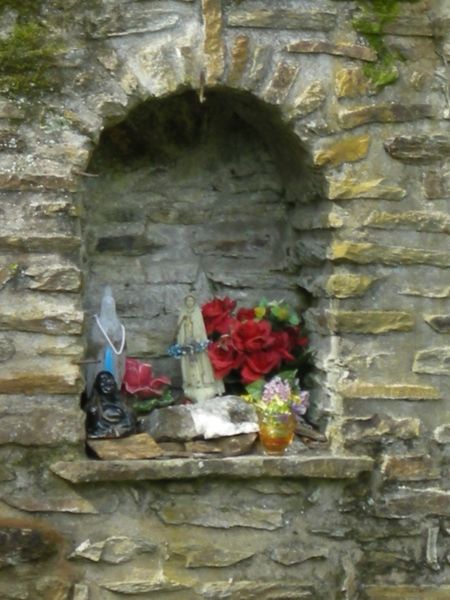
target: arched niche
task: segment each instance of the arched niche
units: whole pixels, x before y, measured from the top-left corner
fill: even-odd
[[[127,330],[128,355],[149,359],[156,369],[177,377],[179,366],[165,355],[175,333],[177,313],[185,293],[193,289],[201,302],[214,295],[233,297],[242,306],[250,306],[262,297],[277,300],[283,299],[305,309],[314,299],[302,287],[300,274],[302,266],[298,250],[299,232],[295,225],[299,220],[298,211],[320,198],[322,186],[319,174],[313,168],[308,151],[281,118],[278,109],[262,102],[250,94],[214,88],[201,97],[193,91],[147,101],[131,111],[126,118],[104,130],[89,165],[89,172],[96,176],[87,178],[84,193],[84,218],[83,222],[85,283],[84,307],[88,317],[98,310],[102,289],[108,283],[113,288],[119,314]]]

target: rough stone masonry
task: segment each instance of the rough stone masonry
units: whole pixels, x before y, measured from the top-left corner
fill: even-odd
[[[450,245],[450,8],[445,1],[270,0],[1,0],[0,9],[0,599],[4,600],[222,599],[241,600],[448,600],[450,596]],[[304,447],[282,459],[251,457],[138,461],[91,461],[85,456],[83,415],[79,407],[86,332],[103,283],[112,283],[129,337],[129,354],[149,359],[162,370],[176,369],[163,353],[172,336],[179,300],[194,283],[201,295],[227,294],[246,304],[263,295],[295,301],[303,305],[316,365],[311,417],[326,433],[329,443],[326,453]]]

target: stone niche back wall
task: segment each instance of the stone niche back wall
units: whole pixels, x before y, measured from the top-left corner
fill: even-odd
[[[129,355],[149,359],[176,379],[179,374],[179,362],[163,358],[176,332],[177,315],[185,295],[193,289],[200,303],[212,297],[230,295],[241,306],[252,306],[262,298],[287,301],[300,309],[307,309],[307,294],[301,287],[300,267],[295,246],[300,236],[291,224],[302,203],[317,201],[311,190],[313,176],[300,145],[289,152],[292,137],[284,124],[276,121],[270,107],[245,94],[235,94],[225,91],[207,92],[202,103],[195,92],[186,92],[163,100],[147,102],[133,111],[126,120],[104,132],[89,165],[89,172],[96,176],[87,180],[84,203],[85,271],[85,311],[88,316],[99,310],[102,289],[108,284],[113,288],[119,315],[126,327]],[[295,176],[298,184],[294,198],[291,179]],[[252,116],[251,124],[245,120],[247,112]],[[276,154],[280,145],[283,149],[281,156]]]
[[[381,47],[403,54],[403,60],[394,59],[391,85],[378,87],[366,74],[384,62],[354,22],[376,24],[377,16],[363,11],[382,4],[349,0],[129,0],[1,2],[2,48],[17,58],[16,24],[43,27],[47,58],[37,79],[35,41],[23,35],[18,74],[0,67],[0,597],[6,600],[116,600],[122,598],[200,600],[288,600],[447,600],[449,596],[449,475],[450,449],[449,324],[450,304],[448,235],[450,191],[449,77],[449,4],[436,0],[400,1],[386,23]],[[209,171],[192,166],[183,150],[170,182],[164,171],[151,173],[142,162],[107,157],[102,132],[113,131],[151,103],[191,99],[188,121],[214,103],[225,97],[246,126],[226,138],[228,150],[239,139],[239,157],[276,187],[258,197],[292,224],[293,271],[283,268],[281,289],[290,292],[292,283],[308,292],[307,320],[320,376],[314,403],[326,422],[329,447],[323,456],[305,446],[297,456],[275,463],[262,457],[239,457],[231,461],[155,461],[118,465],[85,459],[83,417],[79,404],[85,334],[98,286],[106,276],[99,263],[136,264],[151,297],[148,305],[161,307],[151,294],[164,290],[150,278],[156,257],[168,252],[167,233],[170,206],[191,216],[192,197],[175,188],[171,205],[155,199],[143,234],[121,239],[119,214],[104,215],[123,208],[112,178],[128,189],[142,180],[147,194],[151,181],[174,187],[176,178],[194,185],[202,212],[217,206],[219,191],[198,197]],[[230,209],[236,200],[230,188],[243,182],[229,173],[235,155],[213,162],[212,179],[224,186]],[[217,259],[211,254],[205,277],[220,290],[250,295],[249,288],[232,287],[223,258],[218,272],[210,272]],[[146,335],[156,330],[156,338],[141,337],[135,351],[150,356],[165,345],[159,331],[145,325]],[[145,254],[123,257],[126,240],[146,246]],[[110,219],[120,231],[107,231],[97,253],[96,233]],[[192,223],[201,242],[211,251],[213,238],[202,238],[200,223]],[[191,283],[178,277],[174,284],[180,296]],[[167,303],[167,322],[175,318],[174,304]],[[96,165],[106,165],[99,178],[91,177]],[[126,309],[127,291],[120,290],[121,308]],[[101,184],[110,190],[111,201],[101,195]],[[252,179],[248,175],[244,185],[249,196]],[[188,138],[180,147],[195,149]],[[160,245],[147,247],[159,235]]]

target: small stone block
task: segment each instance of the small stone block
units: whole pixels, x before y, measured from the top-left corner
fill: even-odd
[[[112,439],[98,440],[88,439],[87,444],[101,460],[117,460],[115,459],[127,460],[148,459],[160,456],[165,453],[162,449],[148,433],[142,433],[119,439]]]

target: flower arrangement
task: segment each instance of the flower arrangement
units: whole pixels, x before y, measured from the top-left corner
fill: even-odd
[[[134,399],[133,408],[137,413],[147,413],[157,407],[166,406],[173,403],[174,400],[169,388],[171,381],[167,376],[154,377],[151,364],[142,362],[134,358],[126,358],[125,365],[125,371],[122,382],[122,391]]]
[[[296,377],[296,371],[292,370],[283,372],[273,377],[268,381],[258,380],[246,386],[246,393],[243,397],[247,401],[254,405],[255,409],[260,413],[267,415],[284,414],[293,414],[294,416],[301,417],[306,413],[309,405],[309,392],[305,390],[301,390],[299,381]]]
[[[209,341],[208,352],[216,377],[229,382],[234,381],[244,385],[272,376],[284,369],[295,369],[303,375],[311,366],[311,356],[308,350],[308,338],[302,331],[300,315],[284,301],[268,301],[264,299],[254,307],[236,309],[236,301],[226,297],[213,299],[202,306],[202,313]]]

